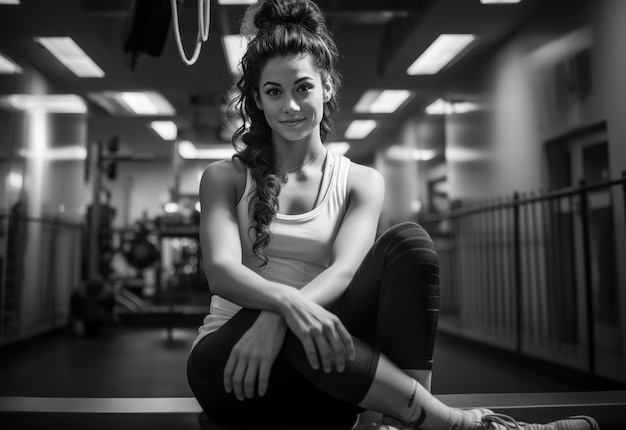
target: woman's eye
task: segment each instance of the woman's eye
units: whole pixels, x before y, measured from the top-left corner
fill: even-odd
[[[312,85],[306,84],[299,87],[298,91],[301,92],[306,92],[310,91],[313,87]]]
[[[266,92],[267,95],[271,96],[275,96],[280,95],[280,91],[277,89],[268,89]]]

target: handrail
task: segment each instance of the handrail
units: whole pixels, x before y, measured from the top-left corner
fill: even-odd
[[[10,212],[2,211],[4,212],[0,212],[0,220],[7,218],[14,220],[16,219],[20,221],[33,222],[48,225],[53,225],[67,227],[86,228],[86,223],[83,222],[71,221],[55,217],[54,218],[42,217],[35,217],[28,215],[10,213]]]
[[[489,202],[482,203],[478,203],[479,207],[471,206],[454,209],[443,213],[431,214],[427,214],[420,218],[420,222],[435,222],[449,219],[502,208],[507,208],[556,199],[566,197],[570,197],[582,193],[599,190],[621,184],[626,187],[626,172],[623,172],[624,177],[592,184],[584,184],[577,186],[573,186],[551,191],[535,196],[523,197],[516,199],[514,197],[509,200],[501,203],[489,204]]]
[[[466,336],[497,343],[504,348],[514,349],[518,354],[539,357],[582,370],[591,375],[607,377],[625,382],[626,365],[607,376],[606,369],[614,367],[601,365],[598,350],[609,348],[626,362],[620,342],[623,337],[614,294],[622,289],[623,275],[618,269],[626,250],[623,223],[626,217],[626,171],[621,178],[557,190],[535,195],[531,192],[457,208],[443,213],[421,216],[418,220],[434,239],[443,269],[441,275],[442,288],[441,315],[446,315],[448,328]],[[611,197],[593,205],[592,195],[602,190]],[[570,349],[568,359],[556,351],[564,346]]]

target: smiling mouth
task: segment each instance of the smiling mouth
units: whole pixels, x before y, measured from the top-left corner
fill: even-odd
[[[289,125],[296,125],[302,123],[304,120],[304,118],[300,119],[292,119],[288,120],[280,121],[282,124]]]

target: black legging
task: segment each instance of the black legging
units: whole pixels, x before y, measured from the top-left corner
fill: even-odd
[[[213,420],[235,427],[252,425],[277,427],[307,424],[315,425],[351,423],[362,409],[357,406],[367,393],[373,379],[380,352],[403,369],[431,370],[439,306],[439,277],[438,258],[430,237],[420,225],[406,222],[394,226],[380,236],[367,254],[342,297],[328,309],[339,317],[354,339],[357,359],[347,363],[344,372],[325,373],[311,368],[300,341],[289,332],[272,368],[266,396],[238,401],[234,394],[226,394],[223,384],[223,371],[232,348],[258,317],[259,310],[242,309],[217,331],[203,338],[194,348],[188,360],[188,377],[191,388],[203,409]]]

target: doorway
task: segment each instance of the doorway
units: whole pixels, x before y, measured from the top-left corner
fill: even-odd
[[[586,315],[586,270],[590,271],[589,281],[591,289],[592,312],[593,344],[589,346],[597,352],[608,353],[619,353],[621,349],[621,338],[619,312],[619,283],[617,265],[616,226],[614,198],[612,187],[590,189],[587,194],[587,231],[584,228],[581,196],[576,196],[571,205],[559,205],[559,218],[571,224],[572,261],[575,265],[575,279],[579,300],[579,315]],[[579,131],[548,144],[548,164],[550,175],[551,188],[556,190],[586,186],[593,186],[611,180],[610,163],[610,152],[607,135],[606,125],[604,123]],[[588,329],[582,326],[578,328],[583,332]]]

